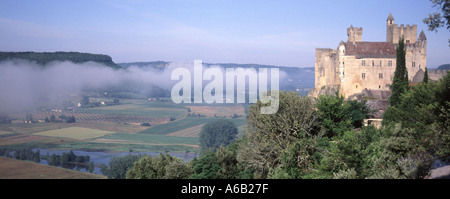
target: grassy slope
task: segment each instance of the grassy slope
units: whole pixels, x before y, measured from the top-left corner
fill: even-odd
[[[106,176],[92,174],[71,170],[50,166],[40,164],[32,162],[17,160],[9,158],[0,157],[0,179],[106,179]]]

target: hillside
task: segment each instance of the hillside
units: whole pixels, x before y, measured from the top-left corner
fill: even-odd
[[[86,53],[74,52],[0,52],[0,61],[16,60],[21,59],[28,60],[44,66],[49,63],[55,61],[70,61],[74,63],[84,63],[89,61],[103,64],[112,68],[117,69],[121,67],[114,63],[111,57],[107,55]]]
[[[444,64],[439,66],[438,65],[437,70],[450,70],[450,64]]]

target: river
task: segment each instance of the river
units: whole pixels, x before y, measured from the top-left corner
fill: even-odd
[[[109,165],[109,161],[114,157],[122,157],[130,154],[135,155],[141,154],[142,155],[146,154],[150,156],[157,156],[161,153],[157,152],[126,152],[114,153],[98,152],[94,152],[82,151],[72,150],[76,156],[86,156],[86,155],[90,156],[90,161],[95,163],[94,174],[104,175],[102,174],[100,166],[101,162],[107,166]],[[49,155],[50,156],[54,154],[59,155],[70,152],[70,150],[51,150],[39,148],[40,153],[40,157]],[[198,157],[198,155],[191,153],[168,153],[172,156],[180,158],[186,161],[191,161],[194,157]],[[71,169],[78,170],[84,172],[89,172],[88,168],[80,167],[82,166],[70,165]],[[41,159],[40,162],[42,164],[48,165],[47,160]],[[33,149],[34,153],[37,149]]]

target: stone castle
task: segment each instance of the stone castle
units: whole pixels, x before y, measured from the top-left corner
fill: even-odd
[[[386,96],[390,95],[389,91],[396,67],[396,49],[400,37],[404,37],[406,52],[406,65],[410,82],[417,82],[423,80],[423,74],[426,66],[427,38],[422,30],[417,38],[417,25],[397,25],[392,14],[389,14],[386,23],[386,41],[380,42],[374,42],[362,41],[363,28],[350,26],[347,30],[348,39],[346,42],[341,41],[336,49],[322,48],[316,48],[315,55],[315,86],[308,95],[316,97],[325,93],[333,94],[337,91],[348,99],[363,92],[380,93],[380,96]],[[441,75],[430,75],[430,79],[439,79]]]

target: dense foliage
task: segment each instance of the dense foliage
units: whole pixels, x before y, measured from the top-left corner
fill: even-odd
[[[182,160],[178,158],[171,156],[168,154],[160,154],[159,156],[151,157],[146,155],[135,162],[133,166],[126,172],[126,178],[131,179],[181,179],[186,178],[192,174],[192,167],[188,164],[184,164]]]
[[[113,157],[109,162],[109,166],[107,167],[103,165],[100,167],[102,167],[101,172],[105,175],[110,179],[125,179],[126,177],[127,170],[132,167],[134,163],[142,157],[141,155],[132,155],[130,154],[123,157]]]
[[[232,121],[224,119],[220,119],[209,122],[202,127],[200,134],[200,145],[203,150],[213,148],[211,149],[216,149],[221,146],[225,146],[231,143],[236,137],[238,133],[237,127],[235,125]]]

